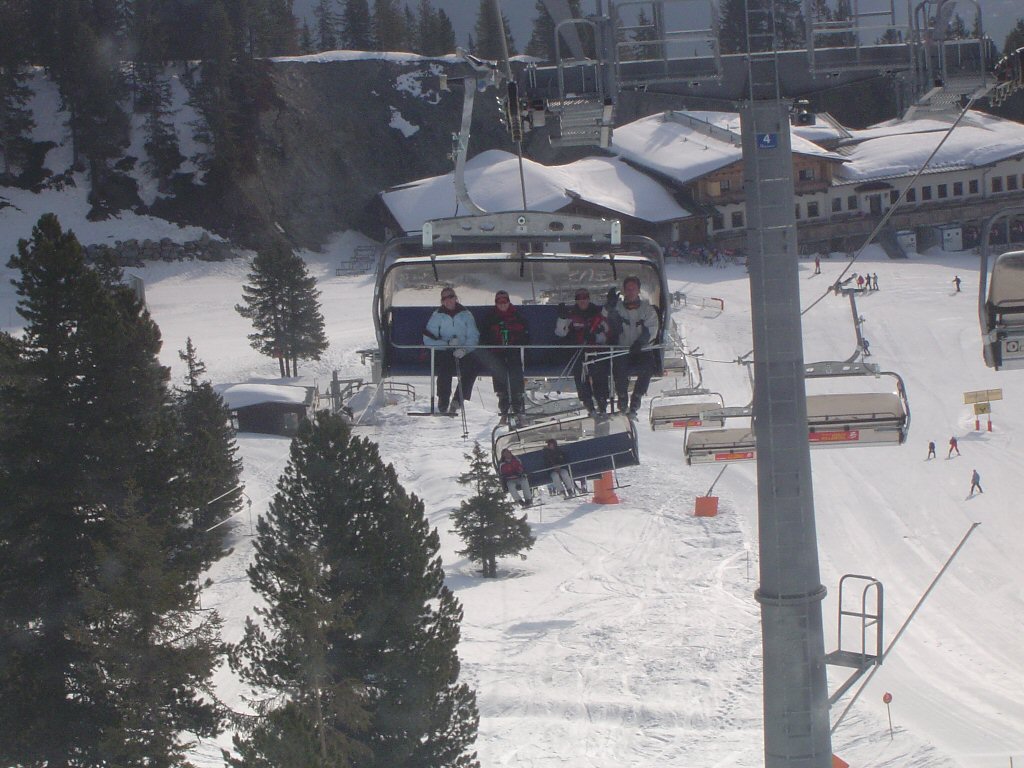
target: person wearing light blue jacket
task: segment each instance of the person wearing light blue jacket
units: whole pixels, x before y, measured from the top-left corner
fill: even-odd
[[[463,401],[470,399],[478,372],[478,361],[473,353],[479,343],[479,332],[474,318],[470,311],[460,304],[453,288],[445,287],[441,293],[441,306],[430,315],[423,336],[424,345],[440,349],[435,350],[435,370],[438,412],[452,414],[457,413]],[[461,374],[457,393],[452,400],[452,380],[458,370]]]

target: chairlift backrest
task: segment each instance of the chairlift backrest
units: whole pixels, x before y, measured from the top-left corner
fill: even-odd
[[[999,212],[986,221],[982,229],[978,310],[983,342],[983,357],[987,365],[997,370],[1024,368],[1024,251],[1011,251],[996,256],[993,261],[990,280],[988,274],[988,267],[991,256],[993,235],[1005,222],[1024,218],[1024,206],[1016,206]]]
[[[607,416],[582,416],[559,418],[505,431],[499,426],[492,435],[492,452],[495,468],[504,449],[509,448],[523,465],[532,486],[545,485],[550,482],[550,469],[546,467],[543,454],[548,439],[555,438],[568,459],[570,472],[574,478],[594,477],[612,471],[640,464],[636,434],[632,421],[620,413]]]

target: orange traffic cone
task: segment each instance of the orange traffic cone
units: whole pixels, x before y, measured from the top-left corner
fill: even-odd
[[[592,502],[599,504],[618,504],[619,500],[614,491],[614,481],[612,472],[607,471],[594,480],[594,494]]]
[[[695,516],[708,517],[716,516],[718,512],[718,497],[712,496],[705,496],[703,497],[696,497],[695,502]]]

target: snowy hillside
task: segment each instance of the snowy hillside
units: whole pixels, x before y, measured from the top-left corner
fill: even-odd
[[[684,465],[682,431],[640,429],[641,467],[623,471],[619,505],[601,506],[586,501],[552,501],[529,512],[537,543],[526,559],[499,561],[499,579],[485,582],[455,551],[460,544],[449,531],[448,514],[466,493],[454,480],[470,447],[451,420],[410,418],[404,403],[386,409],[375,427],[358,428],[377,442],[407,488],[424,498],[431,522],[439,528],[448,580],[465,608],[461,651],[464,678],[477,689],[481,718],[478,748],[482,765],[574,768],[751,767],[762,765],[759,610],[753,599],[758,567],[753,464],[731,466],[714,489],[722,503],[717,518],[693,517],[694,498],[707,492],[719,469]],[[877,272],[881,290],[858,301],[875,362],[904,376],[913,412],[907,446],[819,451],[812,456],[823,581],[831,593],[824,607],[827,651],[835,646],[837,580],[845,573],[869,574],[884,582],[888,643],[973,522],[981,523],[833,737],[834,751],[856,767],[993,768],[1024,759],[1024,660],[1018,635],[1024,616],[1024,585],[1019,574],[1024,535],[1018,491],[1024,450],[1024,374],[991,372],[982,365],[973,290],[974,256],[932,253],[896,263],[870,247],[859,270]],[[151,264],[133,272],[144,278],[150,310],[164,333],[163,359],[179,381],[183,372],[177,352],[191,335],[214,383],[277,382],[276,362],[258,356],[245,342],[249,324],[234,311],[248,268],[243,262]],[[730,362],[751,349],[748,291],[744,269],[671,265],[669,288],[725,300],[720,316],[680,307],[674,317],[705,357],[704,384],[736,406],[751,399],[746,370]],[[335,368],[342,377],[365,376],[356,350],[375,345],[370,310],[372,276],[336,277],[338,254],[349,252],[356,239],[342,237],[327,254],[305,254],[319,283],[331,346],[323,362],[305,365],[301,383],[326,383]],[[222,612],[227,640],[236,640],[253,601],[244,572],[251,553],[251,521],[243,511],[232,530],[234,553],[214,567],[202,605]],[[849,304],[830,296],[804,316],[806,360],[845,359],[855,345]],[[253,517],[265,510],[287,456],[287,439],[243,434],[238,437]],[[1006,399],[994,404],[993,432],[977,432],[961,392],[999,387]],[[496,400],[484,382],[468,412],[471,439],[489,442]],[[846,262],[833,257],[815,278],[808,263],[800,270],[805,306],[822,294]],[[35,221],[6,209],[0,219],[0,246],[5,257]],[[104,224],[115,238],[152,236],[150,220],[128,217]],[[6,267],[0,285],[0,322],[7,331],[18,328]],[[241,708],[243,692],[223,668],[217,676],[221,697]],[[47,201],[73,229],[78,223],[66,197]],[[203,765],[221,765],[217,745],[206,744],[195,755]],[[986,493],[967,499],[972,468],[980,471]],[[944,445],[957,434],[963,455],[946,461]],[[929,439],[939,444],[939,459],[924,460]],[[892,740],[882,696],[891,691]],[[965,293],[953,295],[953,274],[965,279]],[[425,400],[428,382],[416,379],[417,392]],[[849,695],[832,711],[834,720],[849,701]]]

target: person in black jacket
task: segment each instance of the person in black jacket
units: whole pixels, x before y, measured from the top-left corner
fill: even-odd
[[[551,482],[557,491],[562,488],[561,493],[566,499],[575,496],[575,488],[569,468],[568,458],[564,452],[558,445],[556,439],[552,438],[547,440],[546,446],[542,452],[545,468],[549,469]]]
[[[522,361],[522,347],[530,342],[529,328],[525,319],[511,302],[507,291],[500,290],[495,293],[495,306],[485,317],[482,324],[482,344],[508,348],[491,350],[498,364],[492,367],[492,381],[504,424],[512,413],[522,414],[525,404],[525,385]]]
[[[559,317],[556,322],[555,335],[578,347],[572,368],[577,394],[589,414],[605,412],[609,398],[609,383],[610,365],[603,347],[609,340],[609,327],[600,306],[591,303],[589,291],[584,287],[575,292],[575,304],[571,307],[559,303]],[[592,356],[596,352],[601,359],[597,361],[587,359],[589,352]]]

